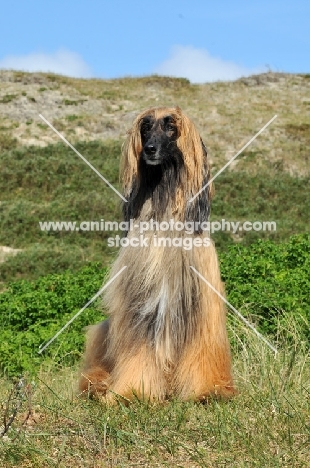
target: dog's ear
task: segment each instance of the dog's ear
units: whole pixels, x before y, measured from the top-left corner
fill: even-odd
[[[127,138],[123,145],[122,150],[122,155],[120,167],[120,177],[125,197],[128,198],[133,189],[133,186],[137,183],[138,175],[138,170],[139,156],[141,152],[142,148],[142,144],[140,131],[141,121],[141,114],[134,121],[131,129],[127,133]]]
[[[131,184],[130,191],[131,192],[127,191],[127,202],[123,202],[122,207],[124,221],[128,222],[132,219],[137,217],[139,214],[143,204],[142,196],[138,197],[139,189],[139,184],[136,176],[134,176]]]
[[[193,200],[188,200],[185,215],[185,221],[189,221],[201,224],[203,222],[207,221],[210,215],[211,207],[211,202],[213,194],[213,184],[208,184],[211,179],[210,168],[208,161],[207,151],[205,145],[201,139],[201,143],[203,154],[203,159],[202,170],[203,174],[201,188],[196,192],[200,194],[193,194]],[[199,228],[194,232],[200,233],[203,231]],[[198,191],[203,189],[200,193]]]

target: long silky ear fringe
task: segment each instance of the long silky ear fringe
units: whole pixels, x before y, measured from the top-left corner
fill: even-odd
[[[138,162],[140,154],[142,150],[142,144],[140,132],[140,128],[141,114],[135,120],[132,127],[128,132],[127,138],[123,145],[122,150],[122,155],[120,169],[120,175],[121,181],[123,188],[125,197],[129,195],[133,184],[133,180],[137,177],[138,169]]]

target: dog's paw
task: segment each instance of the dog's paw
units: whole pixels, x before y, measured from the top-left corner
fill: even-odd
[[[79,384],[79,388],[81,395],[87,396],[89,397],[100,398],[107,393],[109,375],[106,371],[99,367],[97,367],[84,372],[82,372]]]

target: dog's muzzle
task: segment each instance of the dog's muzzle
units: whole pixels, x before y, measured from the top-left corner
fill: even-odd
[[[147,144],[143,149],[143,158],[147,165],[157,165],[161,164],[161,160],[159,156],[159,150],[156,146],[152,144]]]

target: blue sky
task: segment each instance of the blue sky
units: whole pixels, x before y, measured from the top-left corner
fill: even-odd
[[[182,0],[133,1],[129,0],[12,0],[2,2],[0,22],[0,68],[52,71],[74,76],[109,78],[125,76],[138,76],[156,73],[187,77],[194,82],[234,79],[240,76],[268,70],[297,73],[310,73],[310,2],[306,0],[287,1],[283,0],[238,0],[234,1]]]

